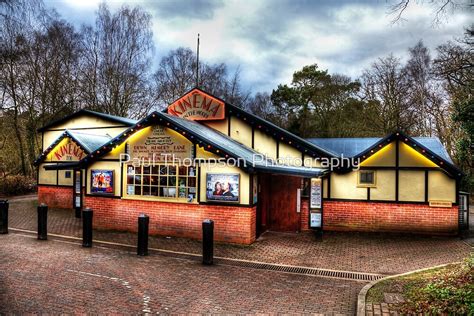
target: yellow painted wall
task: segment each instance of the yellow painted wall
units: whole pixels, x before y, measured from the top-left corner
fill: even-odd
[[[119,126],[123,126],[124,124],[107,120],[101,118],[86,114],[73,118],[61,124],[50,127],[49,129],[64,129],[85,128],[104,127]]]
[[[402,167],[437,167],[437,165],[430,160],[419,153],[408,145],[400,141],[399,153],[400,153],[399,165]]]
[[[395,170],[377,170],[375,175],[376,179],[376,186],[370,188],[370,200],[395,200]]]
[[[302,158],[302,154],[300,151],[289,145],[284,143],[279,143],[279,158],[284,160],[282,160],[282,162],[287,165],[296,166],[302,166],[303,164]]]
[[[129,145],[130,150],[132,151],[133,146],[138,144],[143,146],[145,139],[152,134],[153,130],[153,126],[148,126],[139,131],[136,132],[132,135],[126,141]],[[177,144],[184,145],[192,151],[193,146],[192,142],[189,141],[186,137],[175,131],[169,128],[164,128],[166,136],[169,136],[173,142]],[[162,152],[156,152],[156,158],[157,162],[161,160],[164,162],[165,156],[160,156],[161,154],[171,154],[173,153]],[[191,152],[185,156],[177,153],[176,158],[184,159],[185,158],[192,158]],[[170,155],[167,159],[173,159]],[[133,153],[131,151],[130,156],[133,156]],[[131,157],[132,159],[135,157]]]
[[[231,134],[231,138],[232,138],[248,147],[252,148],[252,129],[250,125],[249,125],[244,121],[238,118],[232,116],[230,119],[231,119]]]
[[[196,148],[196,158],[209,159],[217,159],[215,160],[222,158],[222,157],[215,154],[211,152],[207,151],[201,146],[197,145]]]
[[[117,146],[109,152],[100,158],[102,159],[120,159],[120,155],[125,153],[126,143],[127,142],[123,142],[123,143]],[[127,159],[125,158],[127,157],[122,157],[123,160]]]
[[[207,126],[216,130],[226,135],[228,135],[228,120],[227,118],[223,120],[211,121],[203,121],[203,123]]]
[[[121,174],[121,167],[120,162],[110,161],[97,161],[88,166],[88,167],[85,171],[87,175],[86,191],[89,195],[91,191],[91,170],[95,169],[110,170],[114,170],[114,196],[120,196],[120,182],[121,184],[120,178],[127,176]],[[122,183],[126,184],[126,179],[123,179]]]
[[[423,202],[425,199],[425,172],[423,171],[399,170],[399,201],[414,201]]]
[[[72,186],[73,184],[73,170],[58,170],[59,175],[58,180],[58,185],[63,185]],[[71,175],[71,177],[70,178],[66,178],[65,175],[66,171],[69,171]]]
[[[39,167],[38,184],[49,185],[56,185],[57,177],[57,171],[55,170],[45,170],[44,168],[45,164],[40,164]]]
[[[396,162],[396,147],[395,142],[392,142],[381,149],[373,155],[371,156],[360,164],[362,166],[395,166]]]
[[[454,203],[456,202],[456,183],[454,179],[450,178],[445,174],[441,171],[429,171],[428,178],[428,200],[445,200],[450,201]]]
[[[240,174],[240,204],[249,204],[250,198],[250,178],[249,174],[244,172],[240,169],[236,167],[226,166],[214,166],[210,169],[207,163],[202,163],[200,170],[200,202],[206,202],[206,179],[207,173],[214,173],[233,174],[237,173]]]
[[[256,129],[255,131],[254,138],[254,150],[264,155],[267,155],[268,157],[276,159],[277,146],[277,142],[270,136],[267,135],[261,131]]]
[[[367,188],[363,188],[357,187],[357,179],[358,173],[354,171],[346,174],[340,174],[332,173],[330,182],[331,188],[331,198],[340,199],[358,199],[367,200]]]

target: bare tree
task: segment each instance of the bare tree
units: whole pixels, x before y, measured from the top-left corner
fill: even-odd
[[[389,133],[399,129],[410,133],[416,123],[415,118],[415,112],[413,108],[409,103],[407,97],[407,93],[409,85],[407,79],[407,74],[405,70],[402,66],[400,60],[391,54],[387,57],[378,59],[370,68],[365,70],[362,76],[362,83],[363,97],[371,106],[377,114],[372,123],[374,127],[382,133]]]
[[[463,10],[472,10],[474,7],[473,1],[465,0],[458,0],[460,1],[452,0],[402,0],[388,5],[389,9],[388,15],[393,16],[392,23],[397,23],[401,21],[406,20],[403,17],[406,10],[414,3],[420,4],[431,8],[433,17],[433,25],[439,25],[443,20],[447,19],[449,15],[455,12]]]
[[[111,114],[137,118],[146,114],[153,107],[153,100],[150,96],[149,71],[153,47],[150,14],[137,7],[132,9],[126,6],[121,7],[114,15],[105,4],[101,4],[98,10],[95,27],[89,26],[82,26],[82,61],[80,77],[81,93],[81,101],[85,107]]]
[[[17,144],[16,148],[20,165],[20,170],[22,174],[27,175],[29,171],[27,163],[28,159],[23,136],[24,126],[22,123],[22,114],[25,110],[34,93],[31,89],[25,76],[28,72],[29,49],[32,39],[31,30],[37,28],[37,25],[41,23],[41,15],[44,14],[42,3],[38,1],[25,1],[11,2],[10,1],[1,3],[1,19],[0,36],[1,40],[0,81],[0,86],[2,90],[2,112],[7,115],[16,139]]]
[[[275,110],[272,103],[271,97],[268,93],[264,92],[257,92],[255,96],[250,99],[247,105],[247,110],[260,117],[269,120],[274,120],[273,116],[275,115]]]
[[[164,107],[170,104],[189,90],[197,86],[223,99],[228,102],[237,106],[244,106],[249,96],[249,92],[243,92],[240,83],[240,72],[239,67],[234,74],[230,76],[226,65],[222,63],[218,64],[210,64],[200,61],[199,64],[199,82],[196,82],[196,65],[197,59],[196,55],[191,49],[182,47],[171,51],[166,56],[161,59],[158,69],[154,75],[155,91],[159,106]]]

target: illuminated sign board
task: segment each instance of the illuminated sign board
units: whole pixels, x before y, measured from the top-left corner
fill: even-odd
[[[191,120],[219,120],[225,118],[225,104],[221,101],[196,89],[195,89],[168,106],[168,114]]]
[[[58,146],[52,153],[52,158],[57,161],[75,161],[80,160],[85,157],[85,153],[84,152],[80,147],[75,144],[71,142]]]
[[[130,154],[132,159],[145,159],[145,160],[158,162],[169,161],[173,159],[178,159],[182,160],[191,158],[193,157],[194,145],[182,136],[167,128],[157,125],[151,127],[149,134],[130,143]]]

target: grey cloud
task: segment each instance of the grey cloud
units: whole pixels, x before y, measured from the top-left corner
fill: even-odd
[[[191,0],[193,1],[185,0],[157,0],[159,1],[146,2],[146,7],[152,10],[159,18],[175,18],[180,17],[201,20],[213,19],[215,10],[224,6],[223,0]]]
[[[226,62],[231,70],[240,65],[242,78],[245,86],[251,88],[254,92],[262,90],[270,91],[279,84],[291,81],[291,73],[310,63],[318,63],[322,69],[328,69],[330,73],[339,72],[355,77],[361,74],[362,70],[378,58],[393,53],[399,57],[406,57],[408,47],[413,46],[420,38],[434,52],[435,47],[456,36],[460,36],[463,31],[462,21],[466,21],[466,13],[458,12],[450,18],[451,22],[433,29],[430,16],[416,13],[417,20],[410,19],[404,24],[390,25],[391,17],[387,15],[388,5],[386,0],[370,1],[343,1],[277,0],[241,1],[236,4],[226,1],[210,0],[184,1],[153,1],[140,0],[141,5],[152,12],[156,23],[160,26],[158,34],[189,34],[194,37],[196,33],[201,32],[203,48],[206,44],[205,39],[214,38],[222,41],[213,53],[212,62]],[[168,49],[189,45],[190,39],[181,43],[178,39],[162,36],[155,60],[167,53]],[[175,23],[176,19],[183,21],[187,19],[186,23]],[[249,49],[248,54],[242,53],[242,49]],[[82,17],[85,22],[88,17],[83,13]],[[239,46],[240,50],[233,49],[233,45]],[[59,12],[62,5],[56,3]],[[215,30],[220,30],[215,34],[211,34]],[[127,2],[132,5],[137,2]],[[203,59],[210,57],[203,55]]]

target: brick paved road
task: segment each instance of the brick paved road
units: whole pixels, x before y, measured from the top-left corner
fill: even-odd
[[[315,242],[313,235],[309,233],[293,234],[287,234],[267,233],[251,246],[242,246],[218,244],[215,249],[215,255],[217,256],[291,265],[306,266],[329,269],[372,273],[391,274],[396,274],[461,260],[467,257],[472,248],[455,237],[436,237],[385,235],[381,234],[335,233],[325,233],[324,242]],[[50,232],[71,236],[82,237],[81,221],[74,218],[73,210],[60,210],[50,209],[48,224]],[[10,226],[24,229],[37,230],[35,201],[17,201],[10,204]],[[201,250],[201,243],[198,241],[180,238],[150,237],[150,247],[199,254]],[[94,231],[94,239],[136,245],[136,235],[129,233]]]
[[[357,295],[364,283],[352,281],[323,278],[228,266],[205,267],[195,261],[171,258],[153,254],[147,257],[138,257],[133,253],[120,250],[95,247],[86,249],[77,244],[63,242],[56,240],[38,241],[34,238],[16,233],[0,236],[0,314],[48,313],[53,314],[76,313],[119,313],[136,314],[146,312],[155,313],[301,313],[354,314]]]

